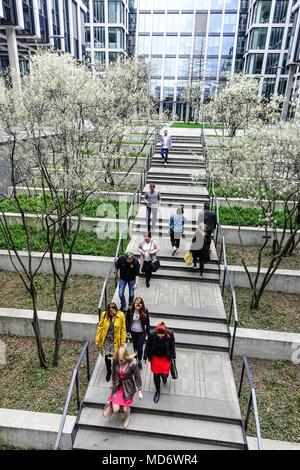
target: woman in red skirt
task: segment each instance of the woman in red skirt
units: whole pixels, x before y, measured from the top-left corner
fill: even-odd
[[[165,324],[162,321],[149,335],[144,354],[144,363],[146,364],[147,358],[151,363],[151,370],[154,375],[154,381],[156,389],[156,392],[153,399],[156,404],[159,400],[160,396],[160,379],[162,378],[163,382],[166,383],[169,373],[171,365],[171,359],[176,360],[175,345],[175,340],[173,332],[167,328]]]

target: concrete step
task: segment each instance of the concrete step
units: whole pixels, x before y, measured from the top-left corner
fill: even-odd
[[[174,260],[170,261],[166,260],[163,258],[159,257],[161,265],[159,270],[174,270],[174,273],[184,272],[190,274],[195,271],[193,270],[195,269],[190,266],[186,265],[186,264],[183,259],[179,260],[175,258]],[[220,269],[218,265],[218,264],[209,262],[205,264],[204,272],[207,273],[213,273],[217,275],[218,276],[220,276]],[[197,267],[198,271],[200,270]]]
[[[145,420],[144,414],[136,413],[131,418],[129,425],[125,432],[133,436],[138,435],[143,435],[145,439],[155,437],[169,438],[179,440],[224,446],[239,449],[244,449],[244,443],[242,429],[239,424],[232,424],[204,421],[187,418],[168,416],[160,416],[159,418],[154,414],[148,414]],[[109,421],[104,420],[100,413],[95,413],[94,407],[83,407],[79,422],[79,429],[89,429],[102,431],[103,433],[115,431],[118,435],[123,435],[124,431],[122,428],[123,415],[120,420],[120,415],[113,416]]]
[[[193,442],[157,437],[149,436],[145,439],[145,435],[135,435],[133,440],[132,434],[128,434],[124,431],[117,434],[116,432],[106,430],[102,432],[98,430],[88,429],[79,429],[73,446],[73,450],[103,450],[107,450],[111,451],[120,450],[134,451],[139,450],[152,450],[156,451],[163,450],[198,451],[205,450],[209,451],[224,450],[235,450],[228,446],[221,446],[210,444],[206,444],[198,442]]]
[[[158,403],[153,406],[153,393],[143,391],[143,400],[139,400],[135,399],[133,404],[132,411],[134,418],[137,413],[143,413],[144,415],[153,414],[161,416],[165,415],[170,416],[192,418],[195,420],[213,421],[231,424],[241,424],[241,416],[238,402],[209,399],[205,398],[161,393],[161,397]],[[103,409],[108,397],[108,387],[98,386],[90,386],[83,400],[83,406],[86,406]],[[170,377],[168,380],[172,380]]]
[[[171,269],[160,269],[151,275],[154,279],[159,279],[178,280],[187,281],[220,284],[220,277],[218,273],[213,273],[206,270],[207,264],[204,268],[203,278],[200,278],[199,269],[195,270],[191,268],[190,272],[181,271],[181,270],[176,271]],[[145,275],[141,274],[142,278]]]
[[[164,266],[170,265],[174,263],[174,267],[180,267],[184,263],[186,268],[191,269],[186,264],[183,258],[187,250],[181,248],[178,255],[172,256],[171,251],[171,249],[169,252],[165,251],[159,251],[158,253],[161,263],[163,262]],[[219,265],[213,242],[211,244],[211,248],[210,259],[209,264]],[[139,258],[140,254],[137,249],[132,251]]]
[[[172,178],[158,177],[157,176],[148,174],[147,179],[147,183],[162,184],[174,185],[187,186],[193,186],[197,184],[198,185],[206,186],[207,184],[207,180],[205,179],[198,179],[195,183],[192,179],[179,181],[180,180],[173,180]]]
[[[205,164],[201,163],[203,162],[197,163],[173,162],[172,160],[168,160],[168,162],[166,166],[163,161],[152,161],[151,163],[151,167],[154,168],[160,167],[179,168],[187,168],[200,169],[205,168]]]
[[[160,191],[161,193],[162,199],[162,203],[167,201],[171,201],[175,203],[186,202],[192,204],[197,204],[197,202],[211,201],[210,200],[210,198],[208,194],[203,193],[195,194],[191,193],[190,195],[183,193],[179,194],[175,194],[173,193]]]
[[[154,317],[159,318],[163,317],[169,319],[197,320],[199,322],[204,322],[221,323],[225,324],[227,322],[226,315],[224,309],[219,310],[215,307],[195,308],[188,306],[160,305],[146,304],[149,312],[150,317]]]
[[[196,320],[178,319],[168,319],[167,324],[168,328],[174,331],[176,337],[178,333],[184,332],[183,333],[199,335],[216,336],[227,338],[230,336],[227,328],[226,324],[219,323],[205,322],[200,322]],[[152,316],[151,317],[150,322],[151,328],[155,328],[158,324],[158,320]],[[164,321],[164,317],[162,314],[159,321]]]

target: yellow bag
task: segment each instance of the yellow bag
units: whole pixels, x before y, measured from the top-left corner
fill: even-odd
[[[192,264],[193,260],[192,254],[191,254],[189,250],[185,255],[184,258],[185,261],[188,266]]]

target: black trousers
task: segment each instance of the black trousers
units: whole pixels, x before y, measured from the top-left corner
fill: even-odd
[[[182,236],[182,233],[180,232],[174,232],[171,228],[170,231],[170,236],[172,248],[173,247],[179,248],[180,246],[180,240]]]
[[[208,247],[210,247],[211,242],[211,238],[213,231],[214,230],[206,230],[207,241],[208,243]]]
[[[112,366],[111,356],[109,356],[105,355],[105,361],[107,372],[111,372]]]
[[[166,380],[168,378],[168,374],[154,374],[154,383],[157,391],[160,392],[160,387],[161,377],[162,377]]]
[[[200,274],[202,275],[204,271],[204,261],[202,256],[200,255],[198,255],[198,256],[193,253],[192,252],[194,265],[195,267],[197,264],[197,259],[199,259],[200,269]]]
[[[151,261],[144,261],[143,267],[142,269],[145,274],[146,280],[146,282],[150,282],[151,277],[152,273],[152,266]]]

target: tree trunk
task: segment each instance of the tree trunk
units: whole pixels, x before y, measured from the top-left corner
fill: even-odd
[[[31,289],[31,293],[33,305],[33,317],[32,324],[36,339],[38,355],[40,363],[41,368],[47,369],[47,363],[45,355],[43,348],[41,335],[40,330],[38,317],[36,303],[36,294],[35,289],[32,282]]]

